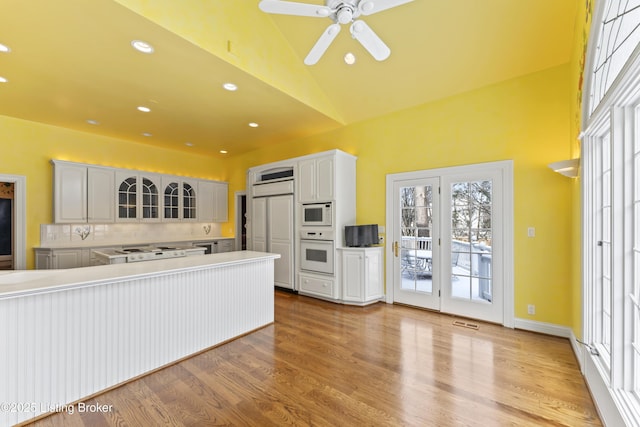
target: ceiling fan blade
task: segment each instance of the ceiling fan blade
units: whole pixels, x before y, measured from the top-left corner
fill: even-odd
[[[320,37],[307,56],[303,62],[307,65],[313,65],[317,63],[324,53],[341,30],[341,25],[334,23],[329,26],[323,33]]]
[[[259,8],[263,11],[269,13],[289,15],[315,17],[327,17],[333,12],[329,7],[325,6],[301,3],[278,0],[262,0],[259,4]]]
[[[414,1],[412,0],[362,0],[358,5],[362,15],[369,15],[383,11],[404,4]]]
[[[356,20],[351,27],[351,33],[354,38],[359,41],[366,50],[378,61],[382,61],[388,58],[390,54],[390,49],[377,35],[363,20]]]

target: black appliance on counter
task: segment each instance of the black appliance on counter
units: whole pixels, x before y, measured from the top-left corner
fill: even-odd
[[[345,226],[345,243],[347,247],[366,247],[379,244],[378,229],[378,224],[369,224],[367,225],[359,225]]]

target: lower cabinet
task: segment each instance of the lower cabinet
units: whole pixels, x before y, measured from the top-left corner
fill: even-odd
[[[91,249],[73,249],[35,249],[35,265],[36,269],[63,269],[91,266]]]
[[[310,294],[321,298],[338,299],[339,297],[336,291],[336,284],[333,277],[324,278],[319,276],[308,275],[301,273],[299,276],[299,292],[306,294]]]
[[[349,304],[363,305],[379,301],[384,297],[383,264],[383,247],[367,247],[365,248],[340,248],[342,293],[341,297],[343,302]]]
[[[222,239],[217,241],[217,253],[230,252],[234,251],[234,240],[232,239]]]

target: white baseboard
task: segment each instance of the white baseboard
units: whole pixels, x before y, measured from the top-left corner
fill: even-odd
[[[571,338],[573,332],[570,327],[548,323],[518,318],[514,318],[514,326],[516,329],[520,329],[550,335],[566,338]]]

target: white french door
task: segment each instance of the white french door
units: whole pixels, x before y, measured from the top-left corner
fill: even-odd
[[[440,284],[435,266],[439,259],[438,233],[439,229],[439,199],[438,195],[439,183],[439,178],[417,178],[419,179],[398,180],[394,182],[393,192],[395,217],[393,234],[400,237],[394,247],[393,269],[396,273],[394,283],[394,302],[413,305],[434,310],[440,310],[440,300],[439,296]]]
[[[502,324],[504,316],[503,303],[503,291],[504,279],[502,274],[504,261],[502,204],[503,194],[501,186],[501,170],[488,170],[445,176],[442,180],[441,195],[448,208],[443,210],[442,233],[442,265],[443,274],[441,298],[441,311],[473,318]]]
[[[512,161],[483,164],[387,175],[387,227],[390,251],[387,261],[387,301],[406,304],[461,316],[513,326],[512,187]]]

